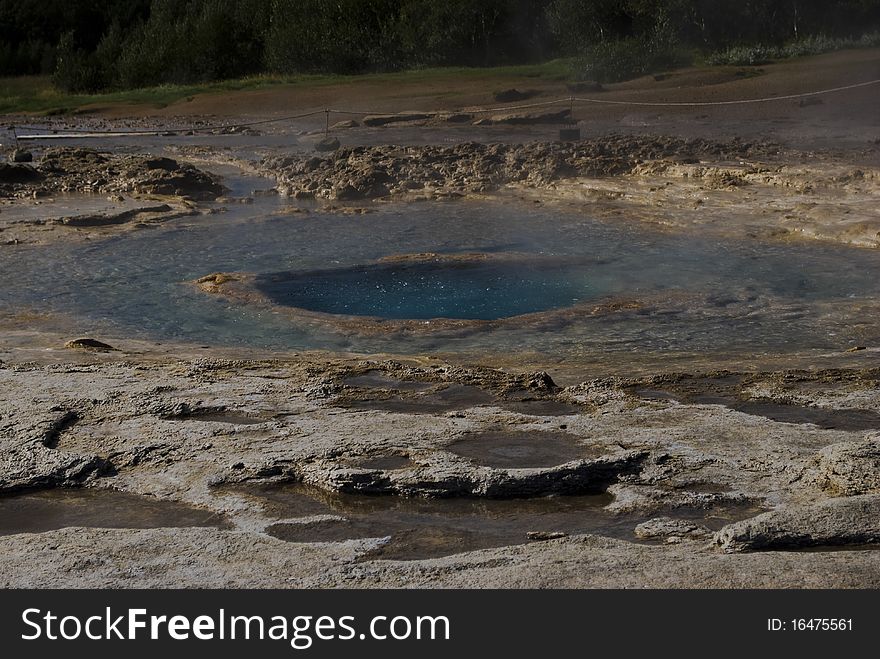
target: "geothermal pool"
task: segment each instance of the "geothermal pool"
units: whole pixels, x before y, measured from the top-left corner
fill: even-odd
[[[571,306],[581,300],[595,298],[602,293],[594,287],[589,264],[562,264],[525,258],[469,261],[465,255],[459,260],[449,255],[426,262],[370,264],[323,270],[260,276],[255,287],[274,303],[324,313],[376,317],[396,320],[445,318],[471,320],[493,320]]]
[[[596,221],[582,214],[544,207],[466,201],[380,206],[365,214],[328,211],[297,212],[282,199],[258,197],[253,204],[230,204],[227,212],[182,220],[104,240],[39,247],[20,246],[0,252],[0,310],[12,314],[22,310],[52,312],[74,319],[74,332],[224,346],[406,353],[508,353],[526,350],[563,359],[605,352],[651,351],[771,353],[839,350],[880,339],[875,314],[880,286],[880,255],[872,251],[825,244],[748,242],[657,231],[642,226]],[[300,307],[323,313],[425,321],[437,317],[484,320],[513,319],[502,324],[478,324],[466,331],[376,332],[366,334],[305,322],[283,312],[284,307]],[[199,291],[188,282],[215,271],[254,273],[257,285],[275,305],[248,305]],[[393,257],[430,252],[452,260],[397,266]],[[487,260],[463,264],[455,258],[477,252]],[[573,309],[571,314],[541,316],[540,312]]]

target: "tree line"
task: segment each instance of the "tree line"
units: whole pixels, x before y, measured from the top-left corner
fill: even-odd
[[[615,79],[683,62],[697,53],[707,54],[736,47],[796,42],[815,37],[853,37],[880,26],[880,0],[443,0],[57,0],[0,0],[0,75],[51,74],[58,88],[88,92],[149,86],[167,83],[196,83],[263,73],[356,73],[436,66],[486,66],[538,62],[557,57],[578,57],[586,77]]]

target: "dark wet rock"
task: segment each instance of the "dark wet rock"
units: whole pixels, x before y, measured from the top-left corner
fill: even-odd
[[[862,495],[858,496],[835,498],[810,505],[784,507],[725,527],[715,534],[712,542],[726,552],[732,552],[851,546],[862,546],[880,542],[880,495]]]
[[[478,466],[449,454],[439,454],[420,462],[420,468],[395,471],[379,471],[346,467],[338,464],[317,463],[302,466],[300,476],[307,484],[332,491],[353,494],[390,494],[425,497],[462,497],[476,496],[493,498],[531,497],[555,494],[594,494],[603,492],[623,475],[637,472],[646,456],[643,452],[631,451],[590,459],[573,461],[549,468],[515,469],[500,469]]]
[[[326,136],[318,141],[314,146],[315,150],[321,152],[334,151],[338,149],[341,144],[338,138],[331,136]]]
[[[193,166],[176,161],[170,158],[139,155],[118,155],[77,147],[53,147],[46,150],[35,168],[35,175],[28,175],[27,180],[13,181],[4,181],[0,172],[0,182],[17,183],[20,188],[0,189],[0,194],[13,194],[22,192],[53,193],[75,192],[108,194],[133,193],[180,196],[203,200],[212,200],[223,194],[225,190],[216,177]]]
[[[389,194],[388,183],[392,178],[387,171],[379,168],[370,168],[353,174],[348,183],[337,191],[336,199],[347,200],[384,197]]]
[[[73,174],[79,172],[84,172],[90,169],[95,170],[103,167],[113,158],[110,154],[96,151],[92,149],[77,147],[55,147],[45,150],[39,164],[40,170],[48,175]]]
[[[237,279],[234,275],[227,273],[212,273],[196,280],[196,284],[197,284],[203,287],[209,287],[218,286],[231,281],[236,281]]]
[[[102,352],[117,351],[117,349],[110,345],[92,338],[79,338],[65,342],[65,348],[98,352]]]
[[[712,533],[709,529],[702,525],[691,521],[666,517],[657,517],[637,525],[634,530],[636,537],[643,539],[691,538],[696,539],[708,538]]]
[[[124,211],[118,213],[77,215],[68,217],[60,218],[59,222],[66,226],[77,227],[94,227],[118,225],[127,223],[145,214],[166,213],[172,211],[172,207],[166,204],[153,206],[141,207]],[[196,211],[191,211],[189,215]]]
[[[148,169],[144,172],[140,172],[136,169],[130,170],[131,176],[128,183],[129,189],[139,193],[161,195],[180,196],[203,200],[212,200],[223,194],[226,190],[213,176],[188,165],[180,165],[177,169],[170,171],[163,169]]]
[[[144,165],[146,169],[153,170],[158,169],[170,172],[177,171],[180,167],[177,161],[166,157],[158,157],[144,160]]]
[[[40,441],[46,447],[52,449],[57,448],[62,433],[74,425],[80,418],[79,414],[75,411],[62,409],[59,416],[44,424],[46,429],[42,431]]]
[[[10,158],[13,163],[28,163],[33,161],[33,156],[31,152],[23,149],[15,149],[12,153]]]
[[[383,115],[368,115],[363,118],[363,123],[365,126],[374,127],[386,125],[391,123],[395,123],[419,121],[423,121],[429,119],[434,116],[433,113],[415,112],[405,112]]]
[[[551,376],[545,371],[540,371],[527,375],[526,385],[530,390],[546,392],[551,392],[558,391],[559,388],[553,380]]]
[[[577,93],[598,92],[603,90],[603,86],[599,83],[595,81],[582,81],[580,82],[571,83],[566,85],[566,89],[570,92]]]
[[[836,495],[848,496],[880,492],[880,438],[874,437],[858,442],[845,442],[832,445],[821,450],[817,458],[818,468],[817,483],[824,489]]]
[[[494,100],[497,102],[505,103],[525,100],[534,97],[538,93],[533,91],[520,91],[514,88],[513,88],[497,92],[493,96]]]
[[[0,163],[0,184],[8,184],[27,183],[39,181],[42,177],[40,173],[30,166],[24,165],[15,165],[7,163]]]
[[[330,198],[341,201],[349,201],[364,199],[364,194],[351,184],[345,184],[334,189]]]
[[[568,536],[567,533],[559,531],[530,531],[526,533],[528,540],[535,541],[545,541],[563,538]]]

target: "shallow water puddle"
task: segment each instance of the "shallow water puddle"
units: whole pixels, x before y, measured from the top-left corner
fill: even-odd
[[[721,405],[746,414],[763,417],[777,422],[796,424],[812,424],[824,429],[833,429],[847,431],[855,431],[880,429],[880,413],[873,410],[855,409],[829,409],[777,402],[770,400],[750,400],[739,397],[729,390],[735,386],[729,381],[716,389],[713,384],[718,380],[707,379],[706,389],[700,392],[698,384],[690,383],[680,390],[673,388],[665,389],[637,388],[632,391],[641,398],[660,400],[674,400],[687,404],[702,404]]]
[[[604,452],[601,448],[595,450],[577,443],[574,436],[558,432],[539,432],[499,430],[471,434],[446,446],[446,450],[484,466],[499,468],[532,468],[557,466],[573,460],[600,456]]]
[[[347,386],[372,389],[388,389],[398,391],[424,391],[432,388],[436,386],[434,383],[402,380],[392,377],[379,370],[373,370],[361,375],[346,378],[341,382]]]
[[[528,543],[532,537],[546,538],[556,534],[592,533],[637,542],[633,530],[637,524],[661,513],[646,515],[615,515],[603,509],[613,500],[610,495],[557,496],[523,499],[487,499],[467,498],[433,499],[332,494],[300,484],[292,485],[255,487],[240,491],[257,498],[267,514],[280,519],[306,518],[319,515],[333,515],[341,518],[276,523],[266,529],[270,535],[291,542],[332,542],[363,538],[390,537],[389,542],[368,554],[366,559],[379,558],[409,560],[437,557],[473,550]],[[739,503],[707,510],[677,509],[663,514],[699,522],[712,529],[755,514],[754,508]]]
[[[219,514],[180,503],[114,491],[82,489],[55,489],[16,494],[0,498],[0,536],[22,533],[37,533],[69,527],[145,529],[171,527],[205,527],[228,528],[226,520]]]
[[[361,375],[347,378],[342,381],[344,385],[361,389],[378,389],[399,392],[423,392],[441,387],[435,397],[412,398],[397,396],[379,399],[361,399],[344,403],[348,407],[355,407],[359,409],[386,409],[393,408],[397,412],[403,405],[428,411],[441,411],[428,408],[441,406],[447,409],[455,409],[447,406],[463,403],[467,406],[476,406],[486,404],[494,404],[505,410],[526,415],[541,416],[565,416],[579,414],[585,411],[584,406],[552,399],[533,398],[529,392],[513,392],[500,401],[487,392],[479,393],[476,388],[469,385],[453,385],[441,386],[435,383],[401,380],[390,376],[379,370],[374,370]]]
[[[404,395],[378,396],[370,398],[356,398],[340,400],[337,404],[346,408],[362,410],[376,410],[405,413],[419,413],[428,414],[465,409],[478,406],[491,404],[496,401],[496,397],[492,394],[472,385],[451,384],[441,386],[441,388],[411,395]]]
[[[407,455],[392,454],[391,455],[375,456],[352,460],[349,464],[354,467],[373,470],[392,471],[404,469],[415,466],[415,464]]]
[[[833,429],[849,431],[867,430],[880,428],[880,413],[871,410],[853,409],[846,409],[834,410],[760,401],[736,401],[729,405],[733,409],[748,414],[762,416],[777,422],[800,424],[813,424],[824,429]]]

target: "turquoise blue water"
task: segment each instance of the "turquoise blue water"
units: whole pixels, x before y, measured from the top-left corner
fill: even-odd
[[[260,277],[256,287],[275,303],[326,313],[377,317],[389,319],[426,319],[441,318],[491,320],[569,306],[583,300],[597,297],[601,292],[591,285],[590,266],[580,264],[537,263],[526,261],[454,263],[440,261],[424,263],[364,265],[342,268]]]

